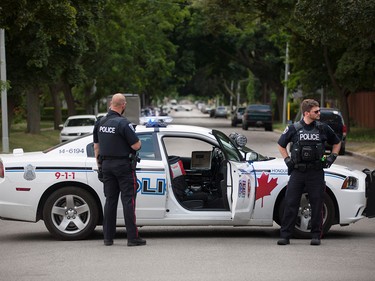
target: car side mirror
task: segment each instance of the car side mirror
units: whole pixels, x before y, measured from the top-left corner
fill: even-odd
[[[258,153],[252,151],[247,153],[246,154],[246,158],[245,156],[246,161],[257,161],[259,156]]]

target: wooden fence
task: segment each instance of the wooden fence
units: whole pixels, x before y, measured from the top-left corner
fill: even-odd
[[[349,114],[351,121],[356,125],[362,127],[371,128],[375,128],[375,92],[358,92],[350,95],[348,99],[349,109]]]

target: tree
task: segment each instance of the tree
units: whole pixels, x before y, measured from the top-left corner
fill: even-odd
[[[69,1],[61,1],[57,3],[51,0],[43,0],[33,1],[32,3],[6,0],[2,1],[0,26],[7,30],[6,44],[7,46],[7,60],[8,78],[11,84],[10,95],[16,98],[22,95],[26,95],[27,111],[27,132],[32,133],[40,133],[40,111],[39,96],[43,86],[48,80],[48,59],[50,55],[50,44],[59,45],[65,44],[68,36],[76,31],[76,24],[75,20],[76,10],[71,6]]]
[[[305,81],[310,80],[307,75],[318,70],[318,76],[323,77],[327,76],[322,73],[323,66],[329,78],[326,82],[330,84],[339,98],[344,118],[347,125],[350,126],[347,99],[350,94],[362,89],[374,89],[375,85],[375,28],[373,24],[375,20],[375,2],[366,0],[364,1],[338,0],[334,1],[322,0],[301,0],[296,4],[295,16],[298,26],[294,40],[298,42],[305,42],[302,48],[296,49],[296,56],[301,58],[306,49],[306,46],[312,46],[308,49],[313,50],[314,57],[321,63],[317,65],[314,61],[308,60],[301,63],[301,59],[295,66],[304,70],[302,77]],[[324,79],[318,80],[325,83]]]

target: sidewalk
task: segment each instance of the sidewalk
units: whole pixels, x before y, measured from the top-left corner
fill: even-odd
[[[366,142],[347,142],[346,145],[346,154],[364,158],[375,162],[375,145],[374,143]]]

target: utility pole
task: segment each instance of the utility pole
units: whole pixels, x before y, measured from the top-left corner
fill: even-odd
[[[283,107],[283,124],[286,124],[286,119],[287,101],[287,97],[288,91],[287,87],[289,68],[289,47],[287,42],[286,46],[286,50],[285,65],[284,88]]]
[[[5,31],[4,29],[0,29],[0,65],[1,63],[0,73],[2,85],[1,90],[1,98],[2,120],[2,144],[4,154],[9,152],[8,124],[8,117],[7,102],[6,69],[5,45]]]

